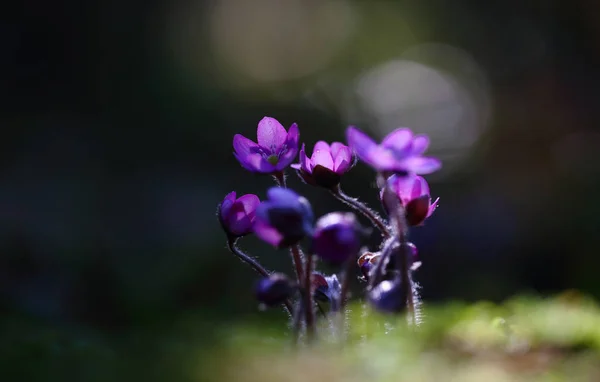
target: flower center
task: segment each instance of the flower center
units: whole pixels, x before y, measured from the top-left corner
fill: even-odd
[[[266,159],[269,163],[275,166],[279,161],[279,156],[275,154],[269,155]]]

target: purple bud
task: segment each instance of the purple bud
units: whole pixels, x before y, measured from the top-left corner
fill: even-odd
[[[330,302],[338,300],[341,292],[341,286],[338,279],[336,275],[334,274],[330,276],[325,276],[317,272],[313,272],[312,280],[314,292],[315,299],[322,302]]]
[[[361,246],[361,242],[362,228],[353,213],[332,212],[322,217],[317,221],[314,234],[312,246],[314,253],[327,262],[333,264],[341,264],[351,257],[356,256]]]
[[[263,278],[258,281],[255,289],[256,297],[259,302],[268,306],[275,306],[284,303],[286,299],[290,297],[294,290],[293,284],[285,274],[274,273],[268,277]]]
[[[437,207],[439,198],[432,203],[431,200],[429,187],[425,179],[416,175],[403,176],[393,175],[388,180],[388,184],[392,191],[396,197],[396,201],[404,207],[406,214],[407,223],[412,226],[417,226],[422,225],[426,218],[430,217]],[[381,201],[384,208],[388,214],[391,209],[395,207],[394,205],[389,205],[388,201],[383,196],[383,189],[380,195]]]
[[[219,220],[223,228],[228,235],[234,237],[239,237],[244,236],[253,232],[253,225],[255,218],[256,207],[261,203],[257,195],[251,194],[247,194],[237,198],[235,191],[228,194],[218,208],[218,214]]]
[[[406,306],[405,295],[401,287],[401,283],[397,279],[392,281],[388,280],[383,281],[380,283],[373,289],[369,292],[368,297],[369,301],[374,308],[385,313],[397,313],[402,311]]]
[[[273,187],[267,191],[268,200],[263,202],[257,207],[255,223],[253,228],[256,235],[264,241],[276,247],[283,247],[295,244],[307,235],[312,235],[314,216],[309,202],[303,197],[288,189],[277,187]]]
[[[292,168],[296,169],[299,176],[308,184],[322,187],[330,189],[338,185],[342,175],[350,170],[356,162],[355,157],[349,147],[339,142],[334,142],[330,145],[324,141],[320,141],[315,144],[312,155],[309,159],[306,154],[304,144],[300,152],[300,163],[292,165]]]

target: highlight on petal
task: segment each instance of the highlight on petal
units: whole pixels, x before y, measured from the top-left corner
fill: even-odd
[[[320,151],[331,152],[330,146],[327,142],[323,141],[319,141],[314,145],[313,152],[313,156],[315,152]]]
[[[283,236],[274,228],[270,226],[265,222],[257,218],[254,222],[253,228],[254,234],[262,240],[275,247],[279,247],[279,246],[283,240]]]
[[[428,217],[430,217],[437,208],[438,207],[439,197],[430,205],[429,210],[427,216]]]
[[[413,134],[411,130],[407,128],[400,128],[393,131],[384,138],[381,145],[392,150],[401,152],[409,148],[411,143],[413,139]]]
[[[265,117],[258,123],[257,134],[257,143],[264,148],[275,151],[285,143],[288,133],[281,123],[274,118],[269,117]]]
[[[329,150],[318,150],[316,148],[311,157],[311,163],[313,167],[319,165],[324,167],[333,171],[334,164],[333,159]]]
[[[404,167],[398,170],[402,170],[417,174],[429,174],[434,172],[441,168],[441,163],[438,159],[430,157],[411,157],[402,161],[400,166]]]

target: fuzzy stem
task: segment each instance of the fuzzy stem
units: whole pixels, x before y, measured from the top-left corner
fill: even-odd
[[[345,264],[344,263],[343,278],[341,288],[339,308],[340,311],[343,311],[349,298],[348,293],[350,282],[351,277],[351,273],[353,268],[355,258],[351,256],[351,258],[347,260]]]
[[[281,171],[274,173],[273,176],[278,186],[283,188],[287,188],[285,173],[282,171]]]
[[[312,273],[313,267],[314,255],[310,254],[306,257],[305,273],[304,290],[304,307],[306,324],[307,334],[307,339],[310,343],[314,339],[315,335],[315,324],[314,309],[312,281]]]
[[[370,273],[368,283],[368,290],[369,290],[376,286],[380,281],[384,273],[384,270],[394,249],[397,244],[397,237],[392,237],[385,242],[383,248],[382,248],[380,257],[376,264],[374,269]]]
[[[303,275],[304,275],[302,256],[299,245],[295,245],[291,246],[290,251],[292,258],[293,263],[295,270],[298,284],[302,286]]]
[[[244,253],[237,245],[238,238],[229,237],[227,241],[228,249],[235,255],[243,261],[249,265],[257,272],[264,277],[268,277],[270,274],[257,260]],[[291,315],[293,314],[293,310],[291,302],[287,299],[284,304],[286,311]]]
[[[337,198],[338,200],[352,208],[367,218],[382,234],[385,239],[391,237],[391,233],[386,223],[379,215],[379,214],[371,209],[365,204],[361,202],[357,199],[351,197],[344,193],[339,185],[338,185],[330,190],[333,196]]]
[[[398,250],[398,254],[401,288],[404,292],[404,297],[407,307],[409,322],[416,323],[416,317],[414,297],[415,292],[412,280],[409,262],[409,252],[410,248],[408,245],[408,224],[406,220],[406,214],[405,209],[391,189],[389,187],[387,182],[381,174],[378,177],[378,183],[382,184],[383,192],[383,197],[387,205],[392,207],[390,211],[390,215],[392,226],[396,233],[398,240],[400,246]]]

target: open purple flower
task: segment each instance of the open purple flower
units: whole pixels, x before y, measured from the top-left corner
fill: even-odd
[[[422,225],[425,220],[432,215],[438,205],[439,197],[432,204],[431,200],[429,186],[424,178],[416,175],[406,177],[393,175],[388,180],[388,184],[406,211],[406,215],[407,223],[412,226]],[[394,208],[382,197],[382,203],[386,211],[389,215],[390,208]]]
[[[279,172],[291,164],[294,160],[298,152],[299,140],[299,130],[296,123],[292,124],[288,132],[276,119],[269,117],[265,117],[258,123],[257,134],[257,143],[239,134],[235,135],[233,141],[234,155],[243,167],[252,172],[270,174]]]
[[[393,131],[384,138],[381,144],[378,144],[362,131],[350,125],[346,132],[347,140],[349,145],[355,152],[359,159],[363,161],[378,171],[383,172],[393,172],[403,174],[428,174],[434,172],[440,168],[441,164],[439,160],[434,158],[421,156],[429,147],[429,138],[424,135],[413,135],[413,132],[407,128],[400,128]]]
[[[299,175],[307,184],[329,188],[336,187],[339,183],[342,175],[351,169],[355,162],[355,157],[349,147],[339,142],[334,142],[330,145],[324,141],[320,141],[315,144],[311,158],[307,157],[305,150],[305,145],[303,144],[299,156],[300,163],[291,165],[297,171]]]
[[[251,194],[243,195],[236,199],[236,192],[233,191],[226,196],[219,207],[218,216],[221,224],[226,233],[232,237],[239,237],[244,236],[253,232],[253,226],[256,209],[260,203],[258,196]]]
[[[310,205],[307,199],[288,189],[277,187],[273,187],[268,190],[267,194],[268,200],[264,201],[257,207],[254,225],[254,233],[264,241],[276,247],[283,247],[295,244],[307,235],[312,235],[313,229],[314,216]]]
[[[341,264],[350,258],[357,255],[361,245],[362,228],[353,213],[348,213],[334,212],[323,216],[317,221],[313,238],[312,248],[313,252],[329,264]]]

